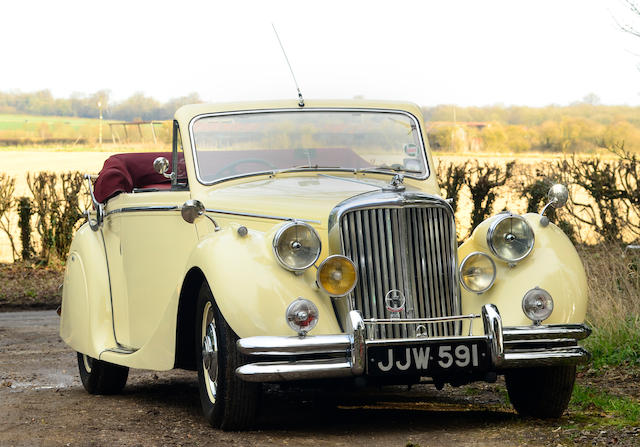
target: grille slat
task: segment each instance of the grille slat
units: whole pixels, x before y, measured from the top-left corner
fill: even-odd
[[[457,312],[457,302],[455,240],[455,227],[449,210],[440,206],[414,207],[359,209],[345,212],[340,221],[343,251],[356,265],[359,277],[358,283],[351,295],[352,304],[363,313],[364,318],[421,318],[449,316]],[[397,325],[375,325],[369,328],[368,336],[372,338],[399,338],[415,336],[416,324]],[[394,316],[386,308],[385,297],[391,290],[399,290],[405,297],[405,309]],[[426,325],[427,336],[450,336],[458,333],[455,321]]]

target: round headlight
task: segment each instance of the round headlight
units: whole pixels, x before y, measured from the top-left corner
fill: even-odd
[[[491,250],[498,258],[511,263],[519,261],[523,259],[532,251],[534,244],[534,233],[527,221],[522,216],[509,214],[505,214],[497,218],[491,225],[487,234],[487,241]]]
[[[524,314],[535,323],[539,323],[549,317],[553,310],[554,305],[552,297],[546,290],[537,287],[530,290],[523,296],[522,307]]]
[[[351,260],[341,255],[334,255],[326,258],[319,267],[317,273],[317,283],[325,292],[332,296],[343,296],[352,291],[356,284],[357,276],[355,266]]]
[[[303,298],[298,298],[289,305],[286,311],[286,319],[288,324],[293,330],[302,335],[312,330],[317,324],[319,316],[319,312],[314,303]]]
[[[321,249],[321,244],[320,239],[316,231],[308,224],[301,222],[290,222],[283,225],[276,234],[273,240],[273,248],[277,261],[286,269],[292,271],[302,271],[313,265],[319,257]]]
[[[475,252],[466,256],[463,260],[460,266],[461,283],[466,290],[479,294],[488,290],[494,283],[496,276],[496,267],[493,259],[485,253]]]

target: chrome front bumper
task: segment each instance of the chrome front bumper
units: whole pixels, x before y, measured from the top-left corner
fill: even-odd
[[[390,340],[366,340],[365,322],[357,311],[350,311],[347,334],[298,337],[268,336],[259,336],[240,339],[237,343],[240,352],[251,357],[259,357],[261,361],[244,365],[236,369],[236,374],[245,381],[258,382],[274,382],[298,380],[351,377],[365,374],[367,345],[398,343],[409,346],[437,339],[417,338]],[[485,336],[449,337],[453,341],[468,339],[484,339],[488,342],[493,371],[519,367],[565,365],[589,362],[590,354],[576,343],[590,335],[591,331],[585,324],[572,324],[504,327],[496,305],[488,304],[483,307],[481,316],[485,330]],[[421,323],[430,324],[439,319],[422,319]],[[451,318],[460,320],[479,316],[471,315]],[[437,338],[441,342],[447,338]]]

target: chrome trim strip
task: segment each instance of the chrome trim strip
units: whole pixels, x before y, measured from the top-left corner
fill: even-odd
[[[289,112],[301,113],[310,112],[359,112],[401,114],[410,118],[414,123],[416,127],[421,147],[422,161],[425,167],[425,174],[422,176],[416,176],[406,175],[406,177],[420,180],[424,180],[430,177],[431,171],[426,154],[426,147],[423,130],[418,119],[408,111],[393,109],[361,108],[341,108],[339,107],[327,108],[320,107],[316,108],[310,108],[306,107],[302,109],[291,108],[273,109],[245,110],[228,112],[208,113],[197,115],[192,118],[189,123],[189,136],[195,171],[198,182],[206,186],[214,185],[228,180],[241,178],[258,175],[269,175],[274,171],[261,171],[223,178],[210,182],[206,182],[201,178],[193,130],[194,123],[201,118],[250,114]],[[353,171],[353,169],[328,169],[335,171]],[[395,175],[397,172],[390,171],[389,175]],[[301,169],[298,171],[308,171],[308,169]],[[287,172],[298,172],[297,170]],[[385,172],[380,172],[380,174],[385,174]]]
[[[303,339],[297,336],[288,337],[266,336],[257,336],[244,338],[237,340],[237,346],[240,352],[246,355],[266,355],[281,356],[317,354],[325,354],[344,353],[350,349],[351,343],[350,335],[345,334],[335,335],[305,336]]]
[[[440,322],[456,321],[470,319],[481,318],[481,315],[477,314],[469,314],[467,315],[438,317],[422,318],[412,318],[384,319],[380,319],[372,318],[363,320],[365,324],[418,324],[422,323],[427,324],[434,324]]]
[[[112,287],[110,270],[107,251],[106,248],[106,244],[102,228],[100,228],[100,232],[105,258],[107,270],[107,276],[109,288],[110,305],[111,311],[112,329],[115,343],[119,347],[124,346],[120,344],[117,339],[115,325],[115,316],[113,302],[113,294]]]
[[[587,338],[592,332],[591,328],[584,324],[559,324],[555,325],[525,326],[505,327],[503,330],[504,341],[533,340],[537,340],[563,338],[569,338],[577,340],[581,340]]]
[[[206,212],[247,217],[261,218],[285,221],[297,221],[311,223],[321,224],[320,221],[304,219],[300,219],[289,217],[265,215],[250,213],[238,212],[215,209],[205,209]],[[112,210],[106,213],[105,217],[113,214],[137,212],[145,212],[152,211],[150,212],[163,211],[181,211],[180,207],[176,205],[170,206],[144,206],[120,208]]]
[[[429,337],[419,338],[397,339],[371,340],[367,340],[366,345],[369,346],[389,346],[400,345],[404,346],[417,345],[422,345],[433,342],[444,343],[449,342],[454,343],[458,343],[461,341],[485,341],[489,338],[485,336],[470,336],[468,337],[446,336],[440,337]]]
[[[275,362],[255,363],[243,365],[236,369],[236,375],[245,381],[252,382],[269,382],[314,379],[346,377],[351,377],[353,374],[350,363],[342,359],[325,359],[323,360],[304,360],[292,362]]]
[[[208,207],[205,211],[207,212],[220,214],[233,215],[247,217],[260,218],[276,220],[287,221],[298,221],[302,222],[309,223],[321,224],[321,222],[316,220],[304,219],[289,217],[265,215],[250,213],[238,212],[221,210],[217,209],[210,209]]]
[[[591,354],[583,348],[579,346],[574,346],[576,347],[543,349],[537,351],[515,352],[508,352],[504,354],[504,358],[500,366],[503,368],[512,368],[534,366],[542,366],[569,365],[587,363],[591,358]]]
[[[179,211],[180,207],[176,205],[171,206],[148,206],[130,207],[115,209],[107,212],[105,216],[108,216],[114,214],[135,212],[160,211]]]

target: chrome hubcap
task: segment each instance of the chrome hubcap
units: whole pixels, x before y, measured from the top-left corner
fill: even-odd
[[[202,362],[205,379],[205,384],[211,401],[215,402],[217,387],[218,365],[218,351],[215,322],[212,305],[208,302],[203,313],[202,332]]]

